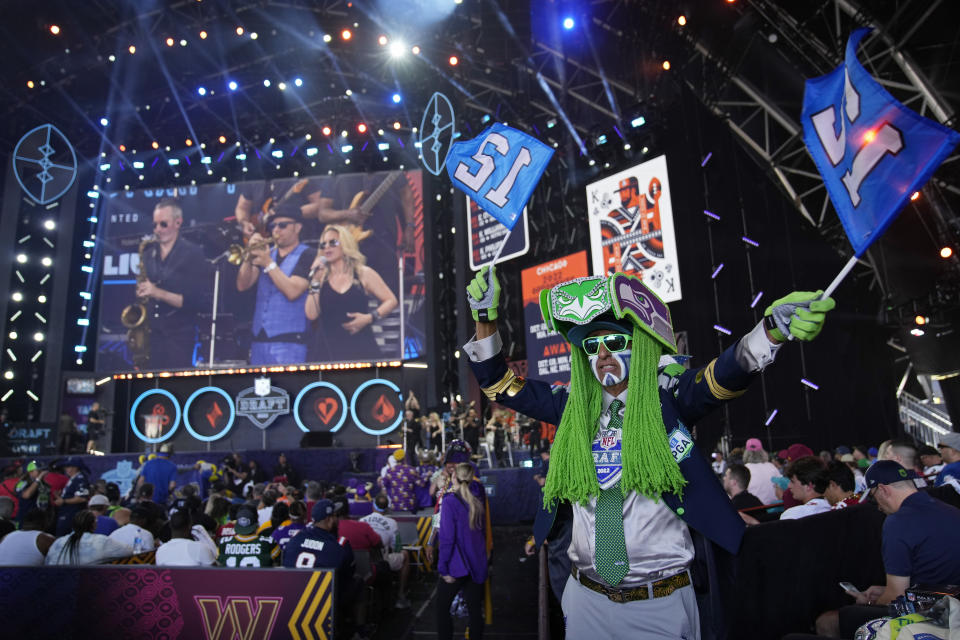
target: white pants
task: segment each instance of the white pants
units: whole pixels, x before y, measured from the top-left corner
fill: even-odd
[[[562,601],[567,640],[612,640],[629,639],[700,640],[699,616],[694,589],[690,585],[683,587],[664,597],[621,603],[612,602],[605,596],[582,585],[571,576],[564,589]]]

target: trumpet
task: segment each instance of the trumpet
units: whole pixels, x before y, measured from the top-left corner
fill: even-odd
[[[264,248],[269,249],[273,248],[276,244],[274,240],[270,239],[251,243],[245,247],[239,244],[233,244],[213,262],[215,262],[225,257],[230,264],[238,266],[247,260],[251,252],[255,250],[259,250]]]

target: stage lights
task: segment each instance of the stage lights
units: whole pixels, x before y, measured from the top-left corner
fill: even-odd
[[[929,318],[925,316],[921,315],[917,315],[915,318],[915,322],[917,325],[921,325],[921,326],[926,324],[929,322]]]
[[[27,80],[27,86],[30,90],[31,89],[35,88],[35,84],[33,80],[29,80],[28,82]]]
[[[332,41],[332,36],[329,34],[324,34],[322,38],[324,43],[328,43]]]
[[[18,263],[23,264],[27,262],[27,257],[25,254],[21,253],[16,255],[16,260]]]
[[[109,121],[108,118],[104,117],[100,119],[100,122],[101,126],[105,127],[109,125]]]
[[[944,259],[948,259],[953,256],[953,248],[949,246],[945,246],[940,249],[940,257]]]
[[[342,145],[341,148],[341,152],[347,154],[345,153],[349,153],[353,150],[353,146],[348,144],[349,145]]]
[[[393,124],[393,128],[398,131],[401,127],[401,123],[399,121],[395,121]]]
[[[687,24],[687,20],[685,16],[684,15],[680,15],[677,20],[677,21],[680,26],[684,26]]]
[[[362,134],[366,133],[368,128],[366,124],[361,122],[357,126],[357,131]]]
[[[252,41],[253,40],[257,40],[258,38],[258,33],[256,32],[251,32],[249,35]]]
[[[14,375],[14,374],[12,370],[8,370],[4,372],[4,378],[8,380],[9,380],[13,379]]]
[[[151,147],[155,150],[159,149],[159,144],[156,140],[151,143]]]
[[[332,130],[330,126],[326,126],[322,127],[321,131],[324,136],[328,137],[332,134]]]
[[[175,40],[171,37],[167,37],[169,38],[166,38],[165,42],[168,47],[173,47],[175,44]]]
[[[61,33],[61,29],[58,25],[54,24],[52,24],[49,28],[50,33],[55,36],[60,34]]]
[[[23,294],[21,292],[17,291],[11,295],[12,300],[15,302],[22,302],[23,298]]]
[[[226,144],[227,140],[225,136],[223,135],[222,135],[218,137],[218,141],[222,144]]]
[[[235,91],[238,89],[238,85],[236,81],[232,80],[228,82],[228,87],[230,91]]]
[[[918,337],[922,336],[926,333],[921,329],[916,327],[912,329],[911,328],[910,334],[916,337]]]
[[[575,20],[571,17],[565,17],[562,23],[564,29],[569,30],[573,29],[575,25]]]
[[[392,96],[392,102],[395,104],[399,104],[402,100],[402,96],[398,93],[394,93]]]
[[[192,139],[189,139],[189,138],[185,140],[185,144],[188,148],[189,147],[193,145],[193,143]]]
[[[38,332],[34,333],[33,335],[33,339],[37,342],[41,342],[43,341],[45,337],[43,333],[38,331]]]
[[[271,85],[271,81],[268,79],[264,79],[263,82],[263,86],[269,88]]]
[[[132,55],[136,53],[136,46],[134,45],[130,45],[128,48],[128,52]]]
[[[343,29],[341,32],[341,38],[345,41],[349,41],[352,37],[352,33],[350,29]]]
[[[208,34],[205,30],[201,30],[199,33],[199,37],[203,40],[207,39],[208,35]]]
[[[671,64],[669,60],[665,60],[662,64],[662,67],[665,71],[670,69],[671,68]]]
[[[911,194],[910,199],[911,201],[915,201],[919,199],[920,195],[920,191],[916,191]]]
[[[44,267],[48,267],[52,266],[52,259],[49,257],[45,257],[41,259],[41,263]]]
[[[44,228],[48,230],[53,230],[57,227],[55,221],[51,220],[46,220],[43,224]]]
[[[8,335],[9,339],[14,340],[18,339],[18,333],[15,331],[10,331]]]
[[[399,41],[391,42],[388,50],[389,54],[392,58],[400,58],[405,54],[407,50],[406,46],[403,42]]]
[[[204,96],[207,94],[207,90],[205,87],[201,86],[197,88],[197,92],[200,96]]]
[[[303,85],[303,80],[299,77],[294,80],[294,82],[295,86],[300,87]]]
[[[385,46],[388,44],[388,40],[387,36],[381,34],[378,38],[378,44],[381,46]]]
[[[285,91],[287,87],[286,83],[281,81],[282,82],[278,83],[278,87],[281,91]]]
[[[242,36],[244,34],[244,30],[242,26],[238,26],[235,31],[238,36]]]
[[[415,55],[419,55],[421,53],[421,49],[419,46],[415,45],[411,48],[411,52]]]
[[[43,304],[47,302],[47,296],[40,294],[37,299],[38,303]]]
[[[635,118],[631,122],[631,127],[636,128],[643,126],[645,123],[645,118],[642,116],[640,116]]]
[[[457,56],[453,55],[449,57],[448,62],[450,66],[457,66],[459,63],[459,59]]]

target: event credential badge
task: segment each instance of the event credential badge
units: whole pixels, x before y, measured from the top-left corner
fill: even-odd
[[[601,489],[605,490],[614,486],[620,480],[622,469],[621,457],[622,437],[622,428],[612,429],[601,426],[592,444],[592,453],[598,481]]]

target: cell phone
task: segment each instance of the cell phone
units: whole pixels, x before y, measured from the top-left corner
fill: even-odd
[[[839,586],[847,592],[851,594],[857,594],[861,593],[860,590],[855,587],[852,583],[844,581],[839,582]]]

